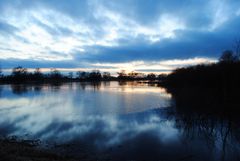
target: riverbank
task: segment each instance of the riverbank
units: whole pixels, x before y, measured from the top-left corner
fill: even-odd
[[[77,160],[68,156],[63,156],[54,152],[49,149],[40,148],[39,142],[38,141],[30,140],[18,140],[14,138],[1,138],[0,141],[0,161],[75,161]]]

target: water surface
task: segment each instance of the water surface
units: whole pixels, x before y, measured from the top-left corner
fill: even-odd
[[[37,85],[0,85],[0,134],[3,136],[14,136],[33,139],[41,139],[44,143],[48,143],[56,148],[66,153],[78,156],[86,155],[87,157],[102,160],[210,160],[239,160],[239,155],[238,132],[234,126],[236,125],[223,120],[218,121],[214,118],[206,118],[199,115],[180,113],[174,107],[175,103],[172,95],[163,88],[143,83],[131,82],[110,82],[86,83],[70,83],[50,85],[49,84]]]

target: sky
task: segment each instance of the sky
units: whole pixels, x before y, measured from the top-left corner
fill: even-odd
[[[178,67],[203,63],[216,62],[218,58],[225,49],[232,49],[235,41],[240,38],[240,0],[234,0],[137,0],[30,0],[0,0],[0,66],[4,69],[8,69],[20,65],[29,68],[58,68],[64,71],[70,71],[100,69],[102,71],[109,71],[113,73],[122,70],[144,72],[168,72]]]

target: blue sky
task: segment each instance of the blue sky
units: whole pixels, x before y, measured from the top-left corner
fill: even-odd
[[[170,71],[176,67],[207,62],[215,62],[223,50],[228,49],[232,49],[234,41],[240,37],[240,0],[234,0],[134,0],[35,0],[0,0],[0,62],[2,68],[11,68],[18,65],[30,68],[38,67],[47,69],[53,67],[68,71],[99,69],[103,71],[115,72],[121,69],[132,70],[146,72],[161,72]]]

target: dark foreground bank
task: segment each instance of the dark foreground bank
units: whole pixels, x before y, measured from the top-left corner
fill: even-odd
[[[49,149],[40,148],[40,145],[38,141],[30,140],[18,140],[14,138],[1,138],[0,141],[0,161],[64,161],[73,161],[78,160],[71,157],[58,154],[55,152]]]

